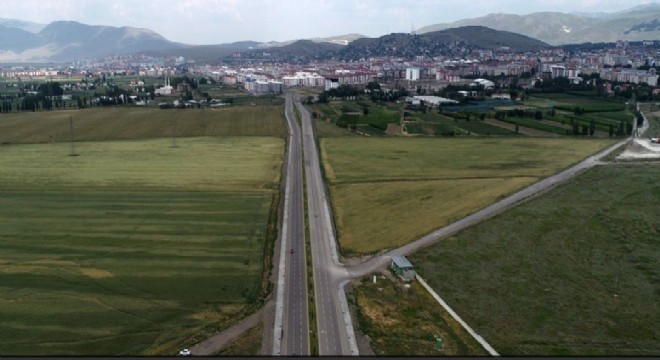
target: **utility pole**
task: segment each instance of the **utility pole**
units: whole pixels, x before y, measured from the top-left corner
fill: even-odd
[[[70,156],[79,156],[79,154],[77,154],[75,147],[74,138],[73,125],[73,121],[71,116],[69,116],[70,130],[70,141],[71,149]]]
[[[173,117],[172,122],[172,143],[171,147],[173,148],[177,148],[176,141],[176,126],[177,118],[175,117]]]

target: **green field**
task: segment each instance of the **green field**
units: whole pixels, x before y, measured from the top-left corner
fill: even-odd
[[[265,136],[286,137],[287,133],[282,106],[244,106],[213,109],[206,109],[203,114],[199,109],[163,109],[124,107],[95,108],[91,109],[29,112],[5,114],[0,117],[0,143],[39,143],[69,141],[71,136],[69,117],[73,120],[75,141],[96,141],[142,139],[171,137],[173,133],[178,137],[211,136]]]
[[[323,165],[328,184],[342,252],[346,255],[370,253],[403,245],[433,230],[471,213],[523,187],[555,173],[611,144],[610,140],[543,139],[405,139],[324,138],[320,140]]]
[[[279,182],[284,140],[272,137],[203,137],[177,140],[177,148],[172,148],[170,139],[77,143],[78,156],[69,156],[68,143],[0,146],[0,246],[3,250],[0,258],[0,355],[172,355],[205,334],[226,327],[244,315],[262,294],[266,239],[271,211]]]
[[[660,256],[658,204],[660,200],[659,166],[599,166],[545,195],[440,242],[409,257],[417,270],[429,283],[460,315],[502,355],[634,355],[657,356],[660,352],[659,332],[660,312],[657,305],[660,294]]]

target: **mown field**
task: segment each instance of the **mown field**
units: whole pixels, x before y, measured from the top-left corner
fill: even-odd
[[[526,138],[512,139],[407,139],[322,138],[320,142],[324,170],[328,183],[341,248],[344,255],[371,253],[405,244],[433,230],[471,213],[523,187],[555,173],[611,144],[611,140],[535,139]]]
[[[269,218],[279,182],[284,140],[272,137],[203,137],[177,140],[177,147],[172,149],[170,139],[77,143],[78,156],[70,157],[68,143],[0,146],[0,149],[0,281],[0,355],[172,355],[193,343],[198,336],[227,326],[245,314],[261,295]]]
[[[417,270],[442,297],[481,335],[502,355],[597,355],[614,356],[635,355],[656,356],[660,353],[659,332],[660,313],[657,304],[660,293],[660,244],[657,240],[660,228],[657,205],[660,200],[659,167],[642,165],[597,167],[542,196],[427,248],[409,257]]]
[[[265,136],[286,137],[287,133],[282,106],[244,106],[201,110],[197,109],[162,109],[126,107],[92,108],[94,109],[27,112],[0,115],[0,143],[39,143],[69,141],[71,136],[69,118],[73,119],[74,137],[75,141],[96,141],[142,139],[172,137],[173,134],[178,137],[213,136]]]
[[[360,330],[370,337],[372,350],[379,356],[483,356],[488,354],[437,302],[418,282],[413,282],[408,290],[397,280],[396,282],[383,277],[374,284],[371,276],[363,279],[354,288],[354,304],[357,309],[357,320]],[[437,348],[435,337],[441,337],[441,350]]]

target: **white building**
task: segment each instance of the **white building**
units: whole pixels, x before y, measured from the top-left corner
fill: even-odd
[[[155,94],[157,95],[161,95],[165,96],[167,95],[171,95],[173,91],[173,87],[170,84],[170,79],[168,78],[166,78],[166,85],[162,87],[155,90]]]
[[[295,86],[316,87],[323,87],[325,84],[325,77],[321,76],[316,73],[302,72],[296,72],[295,75],[289,76],[283,76],[282,79],[284,86],[291,87]]]
[[[495,83],[489,80],[480,78],[473,81],[472,86],[478,86],[480,85],[484,87],[484,89],[486,89],[493,88],[495,85]]]
[[[418,68],[406,68],[406,80],[409,80],[414,81],[419,80],[420,76],[420,69]]]
[[[438,106],[444,104],[458,104],[458,101],[436,96],[414,96],[413,99],[423,102],[431,106]]]

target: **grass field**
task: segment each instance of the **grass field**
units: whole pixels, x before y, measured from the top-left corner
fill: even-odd
[[[660,200],[659,166],[598,166],[597,167],[543,196],[460,233],[409,257],[417,270],[471,326],[503,355],[638,355],[655,356],[660,353],[659,332],[660,313],[657,304],[660,293],[659,271],[660,256],[658,204]]]
[[[284,141],[276,138],[232,137],[179,139],[174,149],[168,139],[83,143],[76,144],[80,156],[69,157],[67,143],[0,146],[0,248],[0,355],[172,355],[193,342],[196,336],[227,326],[243,315],[261,294],[265,246],[269,215],[279,180]]]
[[[72,118],[74,125],[74,137],[76,141],[95,141],[141,139],[172,137],[173,131],[177,137],[210,136],[264,136],[287,137],[287,132],[282,106],[245,106],[214,109],[208,109],[203,113],[197,109],[150,109],[119,107],[76,110],[48,111],[6,114],[0,117],[0,143],[39,143],[69,141],[71,136],[69,118]]]
[[[76,144],[76,152],[81,156],[69,156],[71,145],[64,143],[29,145],[0,146],[0,190],[48,190],[61,189],[84,190],[97,187],[103,190],[135,188],[142,189],[240,191],[272,190],[278,182],[284,143],[282,139],[262,137],[202,137],[177,139],[177,148],[171,148],[171,139],[158,139],[134,141],[84,142]]]
[[[371,346],[377,356],[469,356],[488,355],[485,351],[432,297],[419,283],[414,282],[409,289],[404,288],[400,282],[381,277],[375,285],[369,277],[364,279],[355,287],[354,296],[357,309],[357,319],[360,329],[373,340]],[[437,349],[435,336],[440,336],[442,340],[442,352]]]
[[[609,140],[539,139],[400,139],[326,138],[320,141],[324,170],[328,183],[343,255],[371,253],[405,244],[435,229],[481,208],[514,191],[555,173],[611,144]]]

